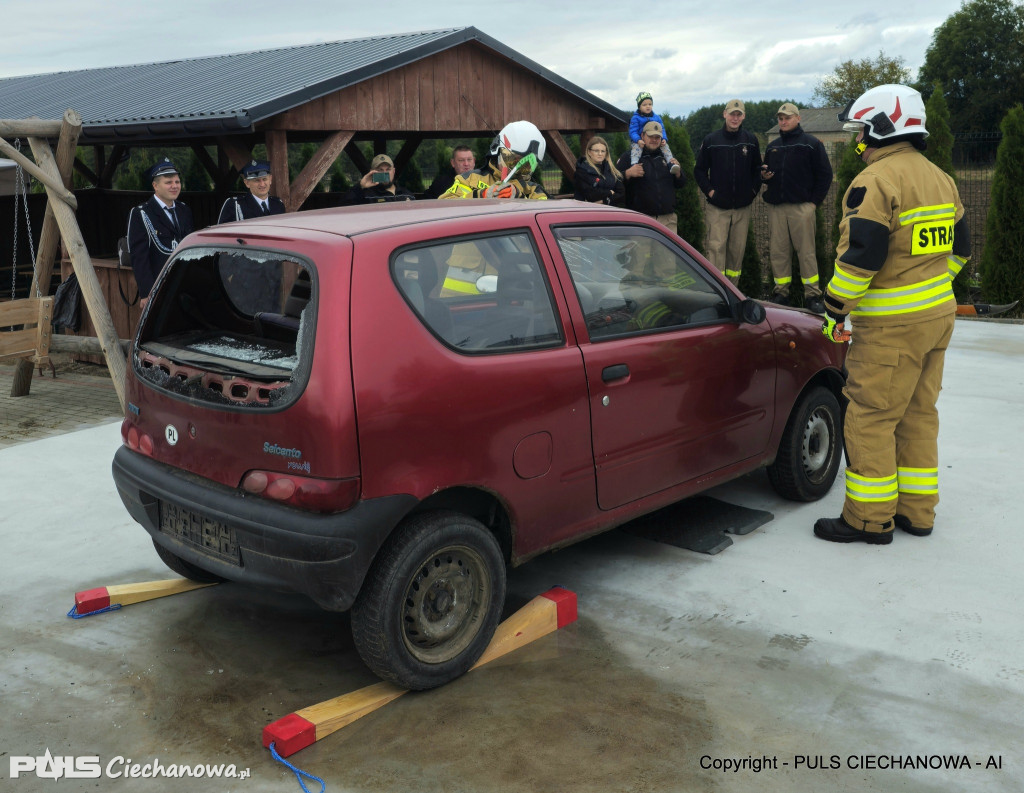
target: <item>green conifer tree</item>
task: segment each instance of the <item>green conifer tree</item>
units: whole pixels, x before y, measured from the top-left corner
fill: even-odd
[[[695,158],[685,125],[682,121],[665,116],[665,131],[673,156],[677,159],[686,178],[686,182],[683,187],[676,191],[676,200],[677,228],[678,234],[700,252],[704,254],[704,245],[705,227],[698,187],[692,176],[695,164]]]
[[[950,118],[949,111],[941,83],[935,82],[932,94],[925,103],[926,117],[926,126],[929,133],[925,155],[934,164],[952,177],[956,182],[957,178],[953,165],[952,153],[954,140],[950,128]]]
[[[995,303],[1008,303],[1024,298],[1024,220],[1019,209],[1024,203],[1024,109],[1019,103],[1008,112],[1001,123],[1002,139],[998,147],[991,191],[991,199],[985,227],[985,244],[980,266],[983,291],[988,300]],[[1024,307],[1018,306],[1013,313],[1017,316],[1024,315]]]

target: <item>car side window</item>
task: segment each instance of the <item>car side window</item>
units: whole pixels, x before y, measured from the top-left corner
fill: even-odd
[[[438,338],[457,351],[471,353],[496,353],[557,346],[562,343],[563,337],[554,309],[547,276],[527,233],[517,232],[504,235],[453,240],[399,251],[392,259],[392,273],[399,290],[418,317]]]
[[[731,310],[725,294],[707,275],[702,267],[654,232],[643,228],[559,228],[554,232],[571,277],[585,317],[589,334],[592,340],[717,321],[731,318]]]

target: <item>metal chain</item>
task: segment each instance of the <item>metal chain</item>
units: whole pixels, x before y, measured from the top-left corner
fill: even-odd
[[[11,300],[16,300],[17,255],[18,251],[18,203],[20,199],[20,192],[18,188],[18,184],[21,178],[21,166],[17,165],[15,175],[14,210],[13,251],[11,273]],[[20,152],[20,138],[15,140],[15,147]]]
[[[36,276],[36,253],[34,247],[34,239],[30,215],[28,195],[32,179],[31,175],[26,176],[23,170],[19,165],[16,176],[16,189],[20,186],[22,193],[23,207],[33,276]],[[36,284],[36,297],[42,297],[41,286],[37,277],[33,277]],[[16,147],[20,152],[20,139],[16,139]]]

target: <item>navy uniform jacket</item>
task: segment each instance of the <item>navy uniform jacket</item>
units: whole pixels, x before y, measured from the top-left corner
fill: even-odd
[[[237,220],[264,216],[259,202],[251,192],[243,196],[232,197],[227,199],[222,207],[217,223],[220,224]],[[266,214],[275,215],[285,213],[285,207],[282,200],[270,195],[267,200],[270,211]]]
[[[181,200],[174,203],[179,230],[175,231],[167,212],[153,195],[146,203],[132,208],[128,219],[127,240],[133,270],[138,286],[140,296],[147,298],[162,267],[179,242],[194,230],[193,217],[190,209]]]

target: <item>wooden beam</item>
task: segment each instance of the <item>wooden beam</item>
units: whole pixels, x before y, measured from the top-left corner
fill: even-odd
[[[402,147],[394,159],[396,174],[401,174],[414,155],[419,146],[424,139],[424,135],[412,135],[405,140]]]
[[[49,348],[51,352],[70,353],[82,355],[103,355],[103,350],[99,340],[95,337],[63,335],[51,335]],[[130,348],[131,339],[118,339],[119,346],[122,351],[126,356]]]
[[[288,210],[291,205],[291,189],[288,158],[287,132],[280,130],[267,130],[265,135],[268,154],[270,161],[274,192],[283,202]]]
[[[33,296],[38,293],[44,296],[48,294],[54,266],[60,243],[60,231],[53,210],[48,200],[41,229],[33,275],[33,279],[29,294]],[[68,109],[63,116],[55,161],[61,180],[65,186],[70,188],[77,144],[82,128],[82,119],[76,111]],[[10,392],[11,397],[27,396],[30,392],[33,370],[33,362],[21,359],[16,366]],[[35,153],[37,138],[29,138],[36,160],[40,157]]]
[[[52,208],[60,231],[60,235],[69,253],[72,265],[77,276],[82,295],[101,344],[114,387],[123,412],[125,405],[126,359],[120,350],[118,337],[73,210],[64,201],[56,189],[50,186],[50,182],[61,183],[60,171],[46,141],[32,137],[29,141],[34,155],[47,176],[46,189],[48,197],[48,207]]]
[[[220,171],[217,165],[210,156],[205,147],[197,143],[192,143],[191,149],[210,176],[215,186],[219,185],[224,176]]]
[[[80,159],[76,157],[73,164],[74,169],[92,183],[93,185],[98,187],[100,183],[100,177],[91,169],[86,165]]]
[[[350,141],[344,150],[354,165],[357,171],[361,176],[369,172],[370,168],[370,164],[354,141]]]
[[[113,175],[121,162],[127,159],[128,147],[120,144],[112,146],[109,159],[105,162],[99,175],[98,187],[109,189],[112,184]]]
[[[48,193],[59,199],[73,210],[77,209],[77,198],[62,183],[59,177],[46,172],[30,160],[0,136],[0,151],[7,155],[11,159],[16,161],[26,171],[43,184],[47,189]]]
[[[217,143],[220,148],[227,156],[235,170],[239,172],[249,163],[252,158],[251,153],[251,147],[243,145],[239,139],[232,137],[228,137],[223,136],[217,138]]]
[[[16,120],[0,120],[0,137],[27,137],[31,136],[38,137],[55,138],[60,134],[62,122],[58,120],[20,119]]]
[[[88,614],[114,606],[124,606],[216,585],[216,583],[201,583],[186,579],[174,579],[101,587],[75,593],[75,611],[80,616]]]
[[[296,211],[302,204],[331,167],[335,161],[355,135],[354,131],[341,130],[334,133],[323,142],[297,177],[291,187],[290,200],[284,204],[287,212]]]
[[[264,747],[273,746],[282,757],[287,757],[396,699],[408,691],[389,682],[381,682],[294,712],[264,727],[262,738]],[[577,620],[577,598],[575,593],[561,587],[556,587],[535,598],[497,627],[491,641],[471,671],[567,625]]]
[[[557,130],[543,130],[542,134],[548,145],[548,152],[562,171],[568,180],[572,181],[574,177],[576,164],[576,158],[568,144]]]

